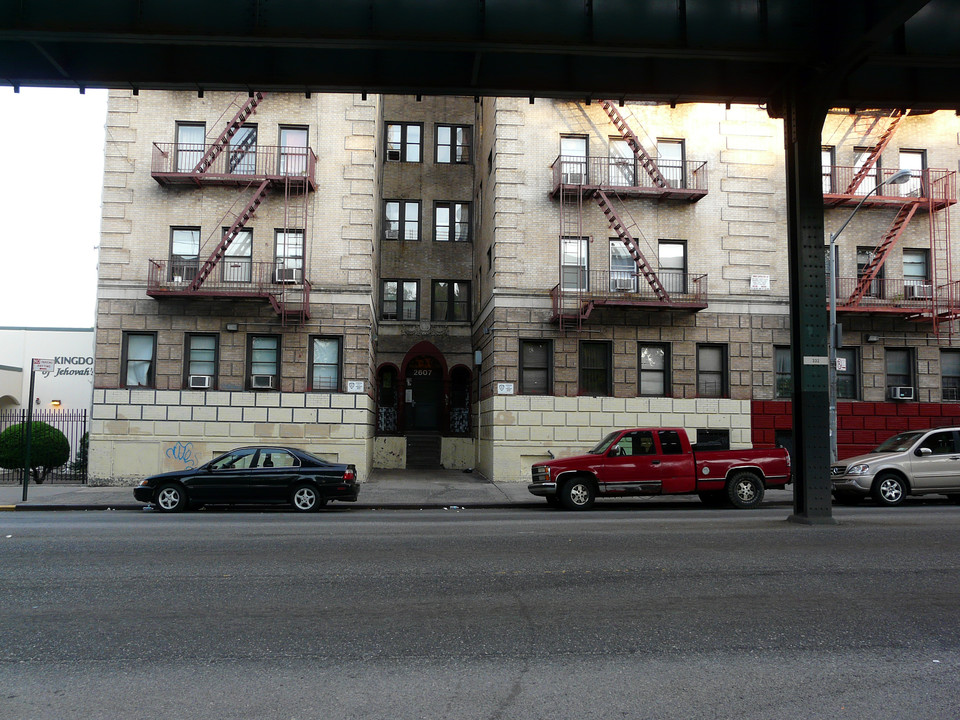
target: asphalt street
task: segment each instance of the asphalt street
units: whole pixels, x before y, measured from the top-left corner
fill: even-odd
[[[748,512],[636,507],[581,514],[530,508],[512,510],[336,511],[309,516],[252,510],[166,515],[141,512],[5,513],[0,521],[0,719],[93,718],[511,718],[952,718],[960,715],[960,522],[960,508],[948,504],[895,508],[837,508],[837,526],[806,526],[785,522],[782,507]]]

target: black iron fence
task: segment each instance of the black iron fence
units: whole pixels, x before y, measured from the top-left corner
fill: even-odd
[[[62,433],[69,445],[69,456],[63,464],[49,470],[43,479],[43,483],[60,484],[87,484],[88,444],[88,415],[86,410],[33,410],[32,421],[46,423]],[[15,426],[25,425],[27,418],[27,409],[0,410],[0,434]],[[22,482],[22,467],[12,468],[0,467],[0,484],[18,484]],[[18,447],[5,449],[3,454],[22,458],[24,454],[22,444],[25,440],[25,432],[15,433],[21,443]],[[34,460],[39,456],[34,454],[36,440],[31,438],[31,455]]]

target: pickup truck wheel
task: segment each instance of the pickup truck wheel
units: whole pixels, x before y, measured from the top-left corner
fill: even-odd
[[[727,497],[736,508],[743,509],[751,509],[757,507],[761,504],[764,494],[764,487],[761,479],[751,472],[740,472],[733,475],[727,485]]]
[[[560,501],[565,508],[572,510],[583,510],[588,509],[593,505],[595,498],[595,492],[593,487],[589,480],[582,478],[574,478],[565,483],[560,494]]]
[[[875,481],[873,486],[872,493],[874,498],[879,504],[890,507],[900,505],[903,501],[907,493],[907,489],[902,479],[895,475],[888,473],[882,473]]]

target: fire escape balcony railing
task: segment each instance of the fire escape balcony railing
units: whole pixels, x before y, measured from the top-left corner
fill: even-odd
[[[307,285],[302,267],[298,267],[299,262],[251,262],[245,259],[225,257],[213,273],[208,277],[199,290],[191,290],[191,284],[202,265],[201,260],[150,260],[147,284],[147,294],[153,297],[164,296],[195,297],[218,297],[231,298],[254,297],[269,298],[282,292],[285,288]]]
[[[159,184],[214,184],[243,185],[265,180],[282,181],[288,179],[306,179],[311,190],[315,190],[316,155],[310,148],[283,146],[258,146],[247,149],[229,147],[219,154],[205,171],[199,173],[196,169],[208,146],[202,144],[154,143],[151,164],[151,175]]]
[[[930,281],[878,278],[873,280],[866,292],[857,304],[851,303],[850,299],[859,284],[859,278],[851,278],[837,277],[837,311],[842,312],[887,313],[928,316],[932,318],[935,310],[939,314],[956,312],[958,299],[956,287],[944,286],[934,288]],[[829,292],[829,276],[827,288]]]
[[[634,271],[598,271],[580,272],[580,288],[576,287],[576,271],[572,270],[564,283],[556,285],[551,291],[555,316],[570,306],[571,297],[583,302],[591,302],[595,305],[634,306],[647,306],[699,310],[707,307],[708,299],[707,274],[696,275],[689,273],[660,269],[657,274],[669,296],[668,302],[661,300],[650,285]]]
[[[957,202],[956,172],[944,169],[928,169],[914,172],[914,177],[907,182],[899,185],[887,182],[899,169],[875,169],[867,175],[852,194],[846,194],[845,190],[850,186],[858,168],[843,166],[823,166],[823,184],[824,204],[828,206],[855,205],[871,192],[864,205],[896,206],[912,200],[921,200],[939,209]],[[872,192],[879,182],[883,183],[877,192]]]
[[[603,189],[625,196],[650,196],[683,199],[694,201],[707,195],[707,163],[703,161],[676,161],[660,160],[657,164],[660,173],[667,182],[667,187],[660,187],[634,157],[597,157],[559,156],[551,165],[553,184],[551,194],[555,195],[563,187],[565,191],[578,189],[585,194],[589,190]]]

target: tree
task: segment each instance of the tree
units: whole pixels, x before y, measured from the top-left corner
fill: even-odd
[[[63,433],[49,424],[37,421],[31,423],[30,469],[32,478],[36,484],[41,484],[52,470],[63,465],[68,461],[70,454],[69,442]],[[26,423],[10,426],[0,434],[0,467],[10,469],[23,468],[25,459],[26,443]]]

